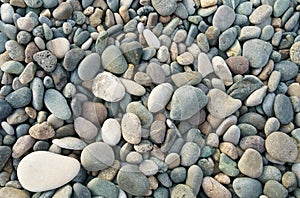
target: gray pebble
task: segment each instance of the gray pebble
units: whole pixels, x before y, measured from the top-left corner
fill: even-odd
[[[32,94],[31,90],[27,87],[23,87],[19,89],[18,89],[15,91],[6,96],[6,101],[14,108],[18,108],[23,107],[27,105],[31,102]]]
[[[243,197],[252,198],[259,197],[262,193],[262,186],[260,182],[255,179],[244,177],[239,177],[233,180],[233,188],[235,192],[239,197]]]
[[[269,180],[264,186],[263,192],[266,196],[271,197],[286,197],[288,196],[288,192],[284,186],[282,184],[277,181],[273,180]]]
[[[286,96],[282,94],[278,94],[280,95],[276,95],[274,103],[274,112],[276,117],[280,122],[282,124],[287,124],[292,121],[294,116],[293,109],[290,99]]]
[[[213,23],[213,26],[216,26],[221,32],[225,30],[230,27],[233,23],[235,18],[235,14],[233,9],[226,5],[223,5],[219,7],[218,8],[214,15],[212,23]]]

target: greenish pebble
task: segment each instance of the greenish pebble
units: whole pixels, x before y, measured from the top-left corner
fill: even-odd
[[[20,44],[24,45],[28,44],[31,40],[32,38],[31,34],[25,31],[20,31],[17,35],[17,42]]]
[[[109,181],[99,178],[93,178],[87,185],[87,186],[90,190],[93,196],[100,196],[114,198],[118,198],[119,193],[119,189],[116,186],[116,185]]]
[[[216,150],[215,148],[207,145],[206,145],[201,149],[201,153],[200,157],[205,158],[212,156],[214,153],[215,155]]]
[[[2,63],[1,70],[3,71],[10,74],[14,74],[18,75],[21,74],[25,67],[20,62],[16,61],[8,61],[3,64]]]
[[[164,198],[169,197],[169,190],[167,188],[163,187],[158,187],[156,190],[155,189],[153,194],[154,198]]]
[[[221,153],[220,157],[219,168],[222,172],[229,176],[234,177],[238,175],[239,174],[239,170],[237,168],[237,163],[228,157],[226,154],[222,153]]]
[[[103,31],[101,32],[100,32],[97,38],[95,46],[95,49],[98,54],[101,55],[103,51],[104,51],[107,46],[108,42],[108,35],[107,31]]]
[[[257,130],[253,125],[245,123],[240,123],[242,124],[238,124],[239,130],[240,128],[241,136],[242,137],[248,136],[255,135],[257,134]]]
[[[171,171],[170,176],[171,180],[175,183],[181,183],[185,181],[187,172],[185,168],[183,167],[178,167],[176,168],[175,168]]]
[[[32,8],[38,8],[42,6],[43,5],[43,1],[41,0],[25,0],[23,1],[27,4],[26,5]]]
[[[259,180],[263,183],[265,183],[270,180],[275,180],[280,182],[282,177],[282,175],[280,171],[277,167],[269,165],[268,166],[264,166],[263,169],[262,175],[257,179]]]
[[[141,121],[141,125],[145,127],[149,127],[152,124],[153,120],[153,116],[145,106],[140,102],[133,102],[129,103],[126,109],[126,112],[129,113],[133,113],[137,115]]]

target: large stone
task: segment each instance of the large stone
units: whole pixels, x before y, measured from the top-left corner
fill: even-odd
[[[8,103],[14,108],[18,108],[23,107],[27,105],[31,102],[32,94],[31,90],[27,87],[22,87],[22,88],[15,90],[17,91],[11,92],[8,96],[7,94],[6,98],[5,98]]]
[[[99,71],[100,67],[100,56],[96,53],[92,53],[84,58],[81,62],[78,67],[78,75],[80,78],[81,79],[85,81],[88,80],[92,80],[96,75]]]
[[[72,180],[78,173],[80,169],[80,163],[76,159],[72,158],[45,151],[37,151],[31,153],[23,158],[18,165],[17,174],[19,181],[24,188],[30,191],[35,192],[40,192],[55,189],[62,186]]]
[[[118,47],[114,45],[110,45],[104,50],[101,56],[101,59],[103,67],[108,71],[117,74],[121,74],[125,72],[128,67],[126,60],[121,51]]]
[[[171,105],[170,118],[176,120],[185,120],[192,117],[194,115],[200,110],[207,104],[208,100],[207,96],[203,93],[203,91],[198,88],[188,85],[178,88],[174,93],[171,101]]]
[[[171,84],[169,83],[164,83],[155,87],[151,92],[148,99],[148,107],[149,111],[155,113],[160,111],[163,110],[168,103],[173,93],[173,88]]]
[[[258,180],[250,178],[244,177],[239,177],[233,180],[233,188],[235,192],[239,197],[244,198],[255,198],[260,196],[262,192],[262,185]]]
[[[176,10],[177,6],[176,0],[153,0],[151,1],[153,8],[154,6],[154,8],[160,15],[165,16],[171,15]]]
[[[248,148],[244,153],[240,159],[238,163],[238,167],[241,172],[243,174],[253,178],[257,178],[262,174],[263,170],[263,160],[261,154],[257,151],[251,148]]]
[[[230,192],[230,191],[217,181],[213,178],[208,176],[203,178],[202,187],[206,195],[210,198],[220,197],[227,198],[231,198],[232,196]]]

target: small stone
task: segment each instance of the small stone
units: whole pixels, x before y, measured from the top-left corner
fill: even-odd
[[[35,25],[35,23],[33,19],[28,17],[21,17],[17,19],[17,23],[18,27],[20,30],[24,30],[28,32],[30,32],[34,29]]]
[[[38,192],[50,190],[60,187],[72,180],[78,173],[80,168],[80,164],[77,160],[73,158],[60,155],[45,151],[37,151],[32,153],[31,153],[24,157],[21,161],[18,166],[17,172],[18,178],[22,186],[26,189],[33,192]],[[47,171],[52,168],[55,171]],[[61,177],[62,174],[65,177]],[[43,178],[49,178],[46,180]]]
[[[36,61],[38,65],[42,67],[46,72],[53,72],[55,69],[57,65],[57,59],[50,51],[46,50],[38,52],[34,54],[33,53],[33,57],[34,61]]]
[[[232,177],[236,177],[239,173],[239,169],[237,169],[237,163],[228,157],[226,154],[222,153],[221,152],[219,166],[220,171],[221,171],[227,175]]]
[[[214,178],[207,176],[203,178],[202,187],[204,191],[207,196],[212,198],[213,197],[218,197],[231,198],[232,196],[230,192],[230,191],[217,181]]]
[[[90,144],[84,148],[81,154],[81,163],[84,168],[89,171],[96,171],[103,170],[107,168],[112,165],[115,159],[115,156],[113,150],[110,146],[105,143],[101,142],[95,142],[91,144]]]
[[[0,189],[0,197],[4,197],[19,198],[28,198],[30,197],[29,193],[23,190],[18,189],[13,187],[9,187],[7,186]]]
[[[86,143],[82,140],[78,138],[72,137],[66,137],[58,139],[54,139],[53,138],[52,143],[62,148],[72,150],[83,150],[85,146],[86,148]]]
[[[164,71],[162,67],[156,63],[153,62],[149,64],[146,69],[146,73],[150,76],[151,79],[154,84],[161,84],[165,82],[166,76]]]
[[[144,196],[148,190],[150,184],[147,178],[142,172],[138,170],[137,166],[131,165],[124,165],[119,171],[117,177],[117,182],[120,188],[128,193],[133,195],[136,196]]]
[[[143,31],[143,35],[149,47],[155,47],[153,48],[158,49],[160,46],[161,45],[159,39],[157,38],[153,32],[148,29],[146,29]],[[170,3],[169,1],[168,4]],[[154,0],[156,1],[158,0]]]
[[[24,61],[25,59],[25,50],[23,46],[17,43],[18,42],[14,40],[10,40],[5,43],[5,48],[8,53],[10,58],[16,61]]]
[[[183,145],[183,146],[180,153],[181,159],[181,165],[184,166],[190,166],[196,162],[200,156],[200,148],[196,143],[190,142],[188,142]]]
[[[59,59],[63,58],[68,51],[69,51],[70,47],[70,42],[65,38],[57,38],[52,40],[48,42],[47,42],[46,46],[49,51],[50,51]]]
[[[269,180],[269,182],[268,180],[264,186],[263,193],[268,197],[286,197],[288,196],[288,192],[284,186],[280,183],[277,181],[273,180]]]
[[[281,181],[282,175],[279,169],[278,168],[274,166],[268,165],[269,166],[264,166],[262,175],[258,178],[262,183],[266,183],[267,181],[272,180]]]
[[[148,107],[149,111],[155,113],[160,111],[163,110],[168,103],[173,93],[173,88],[171,84],[167,83],[163,83],[155,87],[151,92],[148,99]]]
[[[127,70],[128,66],[126,60],[121,51],[118,47],[114,45],[110,45],[104,50],[101,56],[102,64],[104,68],[105,69],[113,73],[117,74],[121,74],[125,72]]]
[[[12,151],[10,147],[6,146],[0,146],[0,168],[1,172],[4,166],[5,166],[9,159],[12,153]]]
[[[88,120],[94,124],[94,125],[98,126],[103,123],[107,116],[107,110],[105,106],[101,103],[95,102],[85,101],[82,105],[82,117]]]
[[[3,63],[1,67],[1,70],[9,74],[15,74],[19,75],[24,70],[24,66],[19,62],[15,61],[8,61],[4,63]]]
[[[243,46],[243,56],[248,59],[249,63],[250,63],[250,67],[255,68],[261,68],[266,65],[268,61],[272,51],[272,46],[270,43],[257,39],[253,39],[246,41]],[[257,54],[260,54],[259,58],[258,56],[257,58]]]
[[[240,108],[242,104],[240,100],[236,99],[233,98],[222,91],[218,89],[213,89],[209,91],[207,95],[208,99],[207,109],[212,115],[218,118],[223,118],[227,117],[235,112]]]
[[[90,190],[93,196],[114,197],[112,198],[118,197],[119,193],[119,189],[111,182],[100,178],[93,178],[87,185],[87,186]]]
[[[285,12],[289,7],[289,5],[290,1],[288,0],[276,0],[274,3],[274,9],[273,13],[275,17],[279,17],[285,13]]]
[[[104,142],[112,146],[113,146],[117,145],[121,138],[121,127],[118,121],[115,119],[110,118],[110,119],[105,120],[102,126],[102,137]]]
[[[259,152],[253,149],[250,148],[246,150],[240,159],[238,163],[238,167],[239,169],[243,174],[252,178],[257,178],[262,174],[263,170],[263,164],[262,157]]]
[[[44,122],[40,124],[39,123],[33,126],[29,129],[29,134],[34,138],[40,140],[44,140],[49,139],[55,136],[55,132],[52,126],[48,124],[46,123],[48,122]]]
[[[48,89],[45,93],[44,100],[45,104],[49,111],[53,114],[58,118],[65,120],[69,119],[71,116],[71,111],[68,105],[66,100],[62,94],[56,90],[54,89]]]
[[[171,119],[178,120],[185,120],[191,117],[200,110],[207,104],[208,100],[208,99],[204,93],[199,89],[191,86],[190,85],[186,85],[179,88],[174,92],[171,102],[171,110],[170,115]]]
[[[140,102],[132,102],[127,105],[126,110],[127,113],[132,113],[136,115],[137,115],[140,120],[142,126],[146,128],[150,127],[153,121],[153,116],[144,105]]]
[[[31,90],[27,87],[24,87],[20,88],[6,96],[5,100],[9,103],[11,107],[16,108],[18,108],[23,107],[27,105],[31,102],[32,94]]]
[[[267,86],[264,86],[256,90],[246,99],[245,104],[247,106],[255,106],[259,105],[263,102],[263,98],[264,99],[267,92],[268,88]]]
[[[70,49],[67,53],[66,51],[64,58],[63,63],[64,68],[68,71],[72,71],[77,67],[79,63],[85,56],[84,50],[83,50],[80,48],[72,48],[74,49]],[[100,62],[100,58],[99,56],[99,60]]]
[[[260,182],[258,180],[250,178],[244,177],[239,177],[233,180],[233,188],[235,193],[240,197],[254,198],[259,197],[262,193],[262,186]]]
[[[19,158],[24,154],[30,149],[32,148],[35,142],[35,140],[29,135],[26,135],[19,137],[13,147],[12,150],[13,151],[12,156],[14,158]]]
[[[209,59],[208,55],[204,53],[199,53],[198,58],[198,70],[204,79],[205,76],[206,78],[206,76],[214,71],[210,60]]]
[[[221,33],[221,35],[219,37],[219,48],[221,51],[225,51],[229,49],[233,44],[234,43],[237,36],[237,29],[233,27],[231,28],[230,28]]]
[[[188,185],[183,184],[179,184],[177,185],[173,188],[173,189],[171,193],[171,197],[173,198],[190,197],[192,198],[195,197],[195,196],[192,190]]]
[[[131,153],[130,151],[126,157],[126,162],[132,164],[137,164],[137,165],[141,163],[142,163],[143,159],[142,155],[140,153],[133,151],[131,151]]]
[[[80,137],[86,140],[91,140],[96,137],[97,133],[98,133],[98,129],[97,128],[93,123],[86,119],[82,117],[79,117],[74,120],[74,127],[76,132],[79,136]]]
[[[225,86],[230,86],[233,82],[232,75],[225,61],[222,57],[218,56],[214,56],[216,57],[213,57],[212,62],[213,68],[215,73],[223,82]]]
[[[170,15],[175,12],[176,8],[177,8],[177,4],[175,0],[167,1],[169,0],[161,0],[163,1],[155,0],[151,0],[152,5],[157,12],[162,16],[166,16]]]
[[[75,183],[73,186],[74,193],[73,194],[74,198],[78,198],[83,197],[90,198],[92,197],[91,194],[90,190],[85,186],[80,183]]]
[[[73,6],[68,2],[63,2],[59,4],[59,6],[54,9],[53,13],[53,17],[58,20],[62,20],[62,21],[67,19],[71,17],[73,12]]]
[[[183,54],[179,55],[176,59],[178,63],[185,66],[185,65],[189,65],[193,63],[194,61],[193,55],[192,54],[188,52],[184,52]]]
[[[222,32],[230,27],[233,23],[235,19],[235,14],[233,9],[228,6],[224,5],[223,5],[219,7],[218,8],[214,15],[212,23],[214,27],[215,26]]]
[[[141,123],[139,119],[135,114],[131,113],[126,113],[123,117],[121,123],[122,135],[125,140],[129,143],[134,144],[138,144],[141,140],[141,134],[142,132],[141,127]]]
[[[258,7],[252,12],[252,13],[249,17],[249,21],[254,24],[259,24],[267,20],[271,15],[273,10],[271,6],[269,5],[262,5]]]
[[[269,154],[275,159],[284,162],[292,162],[297,158],[298,152],[297,146],[291,137],[284,133],[280,132],[272,132],[267,138],[265,144],[266,149],[268,153]]]
[[[180,156],[176,153],[171,153],[167,155],[165,159],[165,163],[167,164],[169,169],[172,169],[178,167],[180,164]]]
[[[274,112],[276,117],[280,122],[282,124],[287,124],[293,120],[294,116],[292,104],[289,98],[286,96],[282,94],[277,94],[279,95],[276,95],[274,103]]]
[[[298,67],[294,62],[288,61],[281,61],[278,63],[276,63],[274,68],[275,70],[280,72],[281,74],[281,81],[287,81],[293,79],[295,77],[296,77],[298,71]]]
[[[95,96],[103,99],[109,102],[116,102],[122,100],[125,95],[125,89],[121,82],[117,77],[112,74],[108,72],[102,72],[95,77],[93,81],[92,91]]]
[[[140,43],[136,41],[132,41],[134,42],[126,42],[121,45],[120,48],[123,53],[125,57],[128,62],[129,63],[133,63],[131,64],[137,65],[139,64],[143,53],[143,51],[142,47]]]
[[[230,126],[224,134],[223,137],[223,141],[228,142],[230,142],[236,145],[238,144],[241,134],[241,131],[239,127],[235,125],[231,125],[233,126]]]
[[[139,170],[147,176],[155,175],[158,171],[158,167],[156,163],[152,160],[144,160],[139,166]]]

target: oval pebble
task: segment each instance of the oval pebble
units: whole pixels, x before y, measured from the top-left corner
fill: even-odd
[[[113,146],[117,145],[121,138],[121,127],[119,123],[116,119],[108,118],[110,119],[105,120],[102,126],[102,137],[104,142],[112,146]]]
[[[82,140],[78,138],[74,137],[65,137],[58,139],[54,139],[53,138],[52,143],[60,147],[65,149],[76,150],[83,150],[86,145],[86,143]]]
[[[85,81],[87,80],[91,80],[95,77],[98,72],[100,68],[100,56],[96,53],[92,53],[85,57],[80,63],[78,67],[78,75],[80,78],[81,79]]]

